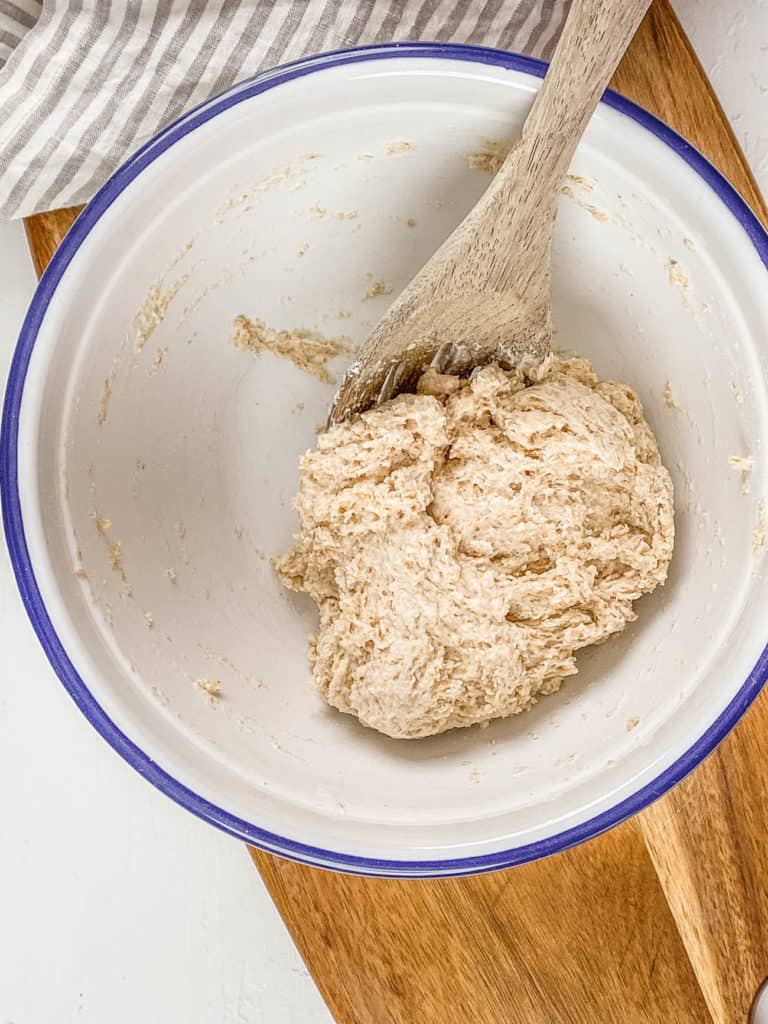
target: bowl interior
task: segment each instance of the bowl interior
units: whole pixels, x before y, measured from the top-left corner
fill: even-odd
[[[298,455],[312,444],[335,387],[268,352],[257,357],[232,345],[232,319],[240,313],[279,329],[306,328],[359,343],[391,300],[488,185],[486,140],[511,138],[522,121],[539,79],[520,70],[411,53],[325,67],[234,103],[168,147],[115,197],[70,262],[43,319],[30,363],[21,410],[19,484],[27,545],[50,619],[76,671],[111,720],[161,768],[225,813],[286,838],[331,852],[314,858],[332,864],[334,853],[413,862],[480,856],[548,839],[614,806],[654,779],[702,736],[739,690],[764,649],[765,576],[752,537],[763,513],[768,305],[764,268],[745,232],[711,188],[670,148],[620,111],[601,106],[578,152],[556,222],[553,304],[558,346],[591,358],[602,375],[626,381],[639,392],[675,483],[677,543],[668,584],[638,605],[639,620],[619,638],[581,654],[579,675],[516,719],[415,742],[389,741],[325,706],[311,689],[305,641],[316,620],[312,604],[283,590],[269,563],[292,542]],[[755,467],[744,477],[728,463],[731,455],[751,456]],[[209,698],[197,682],[219,680],[221,698]],[[351,357],[330,364],[336,377]]]

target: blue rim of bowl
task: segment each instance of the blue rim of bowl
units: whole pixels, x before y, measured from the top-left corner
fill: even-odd
[[[459,876],[511,867],[557,853],[600,834],[646,807],[678,782],[707,756],[742,716],[761,689],[768,673],[768,646],[735,697],[697,741],[655,779],[619,803],[579,825],[533,843],[479,856],[437,860],[389,860],[324,850],[277,835],[241,819],[207,801],[169,775],[122,732],[106,714],[77,673],[53,627],[39,591],[25,537],[18,486],[18,426],[26,374],[33,347],[47,309],[66,268],[98,220],[124,190],[150,163],[183,137],[232,106],[288,82],[328,68],[374,60],[410,57],[450,59],[500,67],[542,78],[548,66],[542,61],[493,49],[454,44],[409,43],[355,48],[311,57],[260,74],[199,105],[149,140],[112,175],[76,220],[42,276],[24,322],[10,368],[3,411],[0,444],[0,485],[5,533],[15,576],[27,613],[53,669],[91,725],[142,776],[186,809],[230,834],[257,847],[306,864],[373,876],[422,877]],[[601,102],[632,119],[671,149],[704,180],[741,225],[768,270],[768,234],[736,190],[690,143],[641,107],[609,90]]]

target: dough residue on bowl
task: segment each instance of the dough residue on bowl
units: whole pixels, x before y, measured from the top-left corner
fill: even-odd
[[[670,258],[666,264],[669,281],[671,284],[684,290],[689,287],[689,279],[677,260]]]
[[[748,455],[731,455],[728,460],[730,467],[738,472],[741,478],[741,489],[744,494],[749,493],[749,485],[750,475],[754,466],[754,460],[752,456]]]
[[[218,678],[201,677],[195,680],[195,684],[200,690],[211,698],[217,700],[222,696],[221,683]]]
[[[373,280],[364,297],[364,301],[376,298],[382,296],[386,296],[391,294],[393,290],[393,286],[389,284],[383,279]]]
[[[398,155],[413,151],[416,147],[412,142],[401,140],[397,140],[387,144],[386,149],[386,155]]]
[[[765,547],[766,539],[766,516],[765,501],[761,498],[758,503],[757,510],[757,521],[752,533],[752,549],[754,554],[758,555],[762,553]]]
[[[467,164],[470,169],[480,170],[494,176],[500,168],[515,143],[511,140],[487,139],[483,141],[482,148],[467,157]]]
[[[260,319],[251,319],[244,315],[234,317],[232,341],[235,347],[248,351],[257,356],[266,350],[277,356],[291,361],[300,369],[311,374],[326,383],[332,383],[333,379],[327,367],[328,362],[348,350],[348,342],[344,337],[326,338],[314,331],[302,328],[291,330],[279,330],[268,326]]]
[[[674,540],[672,483],[635,392],[620,383],[600,381],[586,360],[556,360],[541,381],[528,385],[519,373],[488,365],[467,380],[426,372],[416,394],[405,394],[327,431],[301,460],[297,505],[302,529],[295,547],[274,563],[286,586],[309,593],[319,608],[319,627],[309,644],[315,686],[329,704],[392,737],[421,737],[522,712],[576,671],[575,651],[619,632],[636,617],[632,603],[665,580]]]
[[[113,374],[111,374],[104,379],[102,395],[99,403],[97,415],[97,421],[100,426],[106,422],[108,414],[109,406],[113,388]]]
[[[669,408],[676,411],[681,411],[681,408],[677,401],[673,392],[669,381],[667,381],[663,389],[662,394],[665,404]]]
[[[132,326],[133,338],[133,344],[136,351],[141,352],[159,324],[163,321],[171,303],[189,278],[189,274],[184,274],[167,286],[164,276],[150,286],[144,301],[134,317]]]

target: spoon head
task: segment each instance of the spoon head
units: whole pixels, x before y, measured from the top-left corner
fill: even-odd
[[[475,367],[494,361],[507,368],[517,367],[528,375],[551,354],[551,322],[548,304],[533,308],[517,299],[510,293],[454,296],[444,302],[430,302],[414,309],[406,292],[390,308],[366,341],[357,359],[346,372],[331,407],[328,420],[329,427],[414,387],[419,377],[430,367],[442,373],[466,375]]]

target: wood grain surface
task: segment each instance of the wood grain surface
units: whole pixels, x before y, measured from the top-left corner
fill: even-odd
[[[746,1021],[753,996],[768,972],[768,698],[764,693],[719,749],[674,790],[636,818],[581,847],[528,866],[475,878],[419,882],[362,879],[311,869],[252,850],[255,862],[338,1024],[640,1024],[739,1024]],[[767,224],[768,213],[720,107],[667,1],[656,0],[614,79],[614,85],[685,135],[720,168]],[[78,211],[66,209],[28,219],[27,229],[37,273],[41,273]]]
[[[53,256],[60,243],[79,213],[81,208],[80,206],[46,212],[30,217],[25,220],[26,233],[36,273],[40,277]]]
[[[414,881],[360,879],[301,867],[252,851],[263,877],[336,1019],[344,1024],[582,1024],[670,1024],[704,1024],[710,1019],[652,864],[635,825],[630,823],[579,849],[518,869],[465,879]]]

